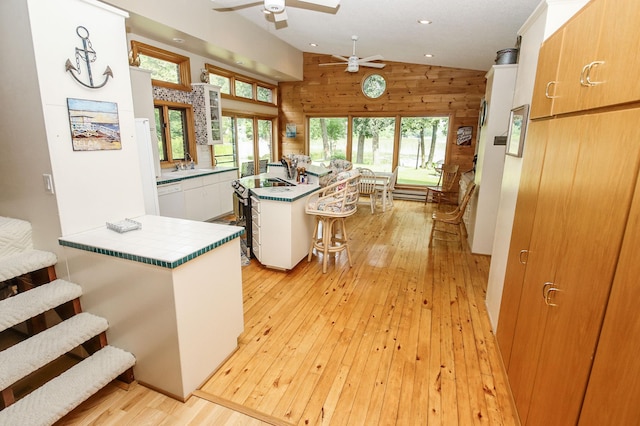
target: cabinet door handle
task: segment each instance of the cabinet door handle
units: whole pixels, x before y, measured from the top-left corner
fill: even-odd
[[[549,288],[553,286],[553,283],[551,282],[546,282],[543,284],[542,291],[542,298],[546,300],[547,295]]]
[[[528,252],[529,251],[524,249],[519,252],[519,259],[518,259],[521,264],[526,265],[528,257]],[[523,254],[524,256],[526,253],[527,257],[526,255],[523,259]]]
[[[545,97],[549,99],[553,99],[557,97],[556,95],[555,97],[555,84],[558,82],[554,81],[550,81],[546,84],[545,91]],[[552,85],[554,88],[554,96],[550,95],[549,90]]]
[[[543,298],[546,305],[549,306],[554,307],[558,306],[558,305],[552,302],[552,294],[555,292],[561,291],[559,288],[555,287],[553,282],[545,282],[542,288]]]
[[[590,77],[590,73],[593,67],[599,65],[606,63],[603,61],[594,61],[589,64],[587,68],[586,73],[585,80],[588,86],[593,86],[604,83],[601,81],[599,82],[595,81],[591,81]]]
[[[589,87],[589,85],[586,81],[585,77],[588,67],[589,69],[590,64],[586,64],[582,69],[580,76],[580,82],[581,86],[588,87]]]

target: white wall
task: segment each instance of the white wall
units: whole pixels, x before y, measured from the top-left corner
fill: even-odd
[[[135,129],[125,32],[124,15],[114,9],[97,2],[76,0],[64,0],[53,2],[46,0],[28,0],[42,108],[44,116],[52,169],[56,184],[56,192],[62,236],[105,225],[105,221],[113,221],[144,214],[144,208],[138,156],[135,138]],[[113,102],[117,103],[122,146],[122,150],[94,151],[73,151],[66,98],[74,98]],[[112,69],[114,77],[103,88],[91,89],[81,86],[65,71],[64,62],[68,57],[74,62],[75,46],[82,46],[82,42],[76,33],[76,28],[81,25],[87,28],[92,46],[98,55],[92,66],[95,83],[102,82],[102,71],[108,66]]]
[[[286,79],[302,80],[303,57],[301,52],[258,26],[237,15],[212,10],[211,0],[192,0],[186,1],[164,0],[105,0],[109,3],[131,13],[134,26],[140,28],[148,28],[152,22],[156,25],[164,26],[162,33],[169,41],[173,37],[186,38],[192,36],[194,44],[200,46],[200,54],[205,55],[207,51],[228,59],[228,65],[242,60],[248,68],[254,67],[266,72],[277,73]]]
[[[28,17],[27,2],[23,0],[1,0],[0,5],[0,49],[5,60],[0,70],[0,99],[3,105],[0,117],[0,144],[2,151],[0,158],[0,216],[14,217],[30,221],[33,227],[34,247],[53,251],[57,249],[57,237],[61,234],[55,195],[47,194],[44,189],[42,174],[52,174],[42,108],[40,106],[40,86],[37,78],[35,61],[31,39],[31,27]]]
[[[0,141],[4,152],[0,159],[0,214],[30,221],[33,226],[34,246],[61,254],[57,237],[103,226],[108,221],[138,216],[144,213],[144,208],[135,133],[124,20],[126,15],[115,9],[93,0],[3,0],[0,4],[1,47],[4,57],[11,59],[0,70],[3,112],[0,116]],[[117,103],[122,144],[122,150],[104,151],[73,151],[66,98],[90,99]],[[80,25],[86,27],[97,58],[93,65],[95,81],[102,81],[102,73],[108,64],[115,76],[101,90],[82,87],[65,70],[65,61],[69,58],[75,63],[75,48],[83,45],[75,30]],[[44,173],[53,175],[55,195],[45,191],[42,177]],[[85,67],[82,77],[87,76]]]
[[[522,42],[519,57],[519,64],[513,103],[513,107],[531,103],[540,45],[546,38],[552,34],[585,4],[589,0],[548,0],[542,2],[523,26],[518,34],[522,36]],[[522,161],[526,156],[527,147],[525,138],[524,154],[522,158],[506,156],[505,161],[492,255],[487,288],[486,303],[488,312],[493,329],[497,329],[512,228],[522,165]]]

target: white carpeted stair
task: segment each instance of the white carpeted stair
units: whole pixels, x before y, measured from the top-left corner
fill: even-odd
[[[45,425],[51,425],[57,421],[129,368],[135,364],[135,359],[132,354],[111,346],[106,346],[94,354],[37,389],[22,399],[11,405],[0,412],[0,424],[28,426]]]
[[[28,222],[0,217],[0,283],[12,279],[24,279],[31,284],[30,273],[47,269],[50,282],[32,288],[0,301],[0,328],[1,332],[37,317],[42,318],[45,312],[56,309],[64,320],[47,329],[45,318],[40,333],[32,334],[26,339],[0,352],[0,425],[36,426],[53,424],[118,376],[126,377],[127,382],[133,381],[132,368],[136,361],[132,354],[106,344],[107,320],[89,313],[81,312],[79,297],[83,294],[80,285],[56,278],[52,266],[56,261],[56,256],[52,253],[33,250],[31,243],[31,227]],[[15,401],[13,385],[73,350],[81,344],[91,355],[22,398]],[[73,302],[64,309],[57,309],[68,302]]]

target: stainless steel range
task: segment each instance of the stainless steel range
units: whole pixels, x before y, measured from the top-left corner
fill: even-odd
[[[245,234],[246,234],[247,256],[249,257],[253,256],[252,237],[252,216],[250,190],[260,188],[295,186],[295,184],[278,177],[264,177],[250,176],[230,182],[234,190],[234,202],[236,206],[235,210],[239,226],[244,220]]]

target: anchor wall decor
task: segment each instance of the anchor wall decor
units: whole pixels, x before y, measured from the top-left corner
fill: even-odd
[[[89,32],[84,26],[77,26],[76,31],[77,35],[82,39],[82,48],[76,47],[75,50],[75,59],[76,65],[75,67],[68,58],[65,64],[66,71],[70,72],[71,76],[79,83],[87,88],[96,89],[105,86],[109,78],[114,76],[111,69],[108,65],[102,75],[106,76],[102,84],[96,85],[93,80],[91,65],[97,58],[96,51],[93,49],[91,41],[89,39]],[[80,62],[83,61],[86,65],[87,70],[88,84],[80,80],[81,71]]]

